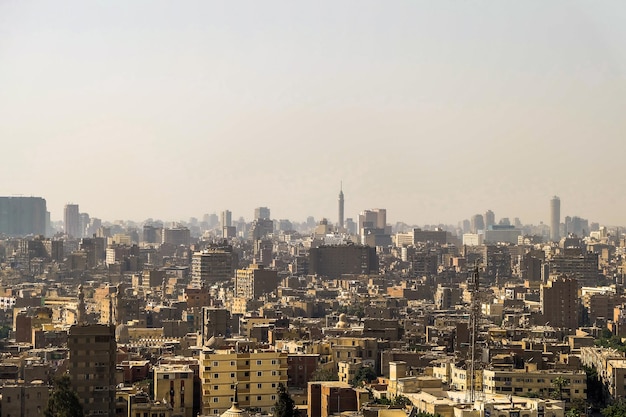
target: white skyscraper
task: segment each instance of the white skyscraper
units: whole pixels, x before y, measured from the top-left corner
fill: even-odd
[[[550,241],[560,241],[560,231],[559,233],[560,225],[560,200],[558,196],[554,196],[550,202]]]

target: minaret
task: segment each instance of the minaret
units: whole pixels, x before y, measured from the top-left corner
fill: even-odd
[[[239,408],[238,397],[238,390],[237,388],[238,382],[235,382],[234,396],[232,404],[230,408],[226,412],[222,413],[220,417],[249,417],[249,413],[243,409]]]
[[[111,293],[109,292],[108,296],[109,298],[109,321],[108,323],[110,326],[113,325],[114,320],[113,301],[113,297]]]
[[[342,189],[342,181],[340,184],[340,191],[338,199],[338,227],[341,231],[344,227],[344,195]]]
[[[77,315],[76,320],[77,324],[85,324],[85,305],[83,287],[81,283],[78,287],[78,296]]]
[[[121,292],[122,290],[120,284],[116,284],[115,299],[115,310],[114,321],[113,325],[119,325],[122,321],[122,296]]]
[[[469,322],[470,342],[469,348],[470,354],[468,370],[466,391],[469,395],[469,401],[473,403],[476,398],[476,386],[475,379],[477,355],[477,348],[478,324],[480,320],[481,306],[479,299],[480,282],[479,277],[479,268],[477,263],[474,268],[474,272],[468,282],[468,286],[467,287],[471,295],[471,301]]]

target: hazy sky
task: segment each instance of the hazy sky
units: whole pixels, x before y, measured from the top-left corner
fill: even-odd
[[[65,202],[80,203],[80,209],[102,219],[184,219],[226,209],[250,219],[256,206],[270,206],[274,218],[306,219],[307,214],[336,221],[339,184],[343,179],[347,218],[366,208],[387,207],[388,220],[419,224],[453,223],[491,208],[499,217],[520,217],[524,223],[549,222],[549,199],[555,194],[561,196],[562,215],[578,215],[600,223],[625,225],[626,187],[626,3],[622,1],[221,1],[22,1],[0,0],[0,195],[32,195],[45,197],[53,219],[60,219]]]

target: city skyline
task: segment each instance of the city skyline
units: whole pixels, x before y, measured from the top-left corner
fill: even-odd
[[[524,225],[538,225],[543,224],[552,229],[554,222],[552,207],[554,198],[560,202],[559,196],[553,196],[545,203],[550,205],[546,210],[546,220],[540,220],[536,223],[527,221],[514,214],[493,212],[492,208],[486,208],[482,214],[479,209],[475,213],[467,211],[465,216],[454,221],[444,222],[413,222],[402,219],[391,218],[386,224],[404,223],[415,226],[429,225],[434,226],[438,225],[455,226],[464,221],[471,221],[472,217],[479,216],[484,219],[485,215],[490,214],[497,224],[501,219],[506,219],[512,223],[517,219]],[[149,220],[175,223],[180,222],[187,223],[192,217],[201,221],[203,215],[215,215],[221,225],[224,212],[228,212],[228,218],[237,219],[243,218],[247,223],[253,221],[259,208],[273,211],[272,207],[260,207],[253,205],[247,210],[253,214],[239,213],[233,214],[232,210],[227,209],[221,210],[208,210],[201,213],[191,213],[173,218],[144,216],[139,218],[110,218],[99,216],[97,211],[90,212],[81,208],[81,212],[107,222],[125,221],[142,222]],[[572,217],[588,219],[603,226],[622,227],[626,224],[602,222],[600,219],[590,218],[580,214],[573,210],[558,214],[559,224],[563,225],[566,218]],[[338,219],[331,216],[313,216],[309,214],[302,213],[295,217],[270,216],[274,220],[285,219],[298,222],[305,222],[309,216],[315,217],[316,222],[325,219],[334,224],[338,225]],[[64,217],[68,205],[78,207],[78,204],[67,203],[61,211],[61,216],[55,217],[51,212],[50,221],[65,224]],[[353,213],[344,214],[344,222],[346,218],[356,220],[361,212],[375,209],[373,207],[363,208]],[[343,186],[340,190],[340,199],[336,200],[336,212],[343,213],[344,197]],[[30,198],[46,198],[39,196],[30,196]],[[17,196],[5,196],[4,198],[14,198]],[[486,223],[482,229],[487,229],[488,224]],[[388,209],[381,206],[377,208]],[[230,220],[229,225],[234,222]]]
[[[3,140],[0,195],[33,195],[45,197],[53,220],[61,219],[64,205],[73,200],[86,212],[103,219],[181,219],[229,209],[235,217],[251,218],[254,207],[270,206],[273,218],[302,219],[309,215],[337,222],[337,184],[343,180],[346,219],[372,207],[387,207],[390,223],[451,224],[491,208],[498,217],[518,217],[527,224],[550,223],[549,196],[558,195],[562,200],[561,216],[576,215],[609,225],[623,225],[622,207],[626,206],[625,178],[611,173],[626,153],[622,109],[626,108],[626,26],[626,5],[617,2],[589,4],[556,0],[547,4],[485,2],[478,5],[453,2],[357,2],[294,4],[289,2],[189,3],[178,5],[162,1],[91,4],[70,0],[60,2],[0,3],[0,62],[0,113],[0,136]]]

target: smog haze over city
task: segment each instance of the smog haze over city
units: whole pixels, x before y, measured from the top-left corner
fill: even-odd
[[[177,220],[228,209],[237,217],[251,218],[254,206],[271,206],[273,217],[302,221],[309,215],[336,221],[337,194],[342,180],[347,218],[366,208],[386,207],[389,222],[404,221],[411,224],[453,224],[490,208],[499,216],[519,217],[524,223],[549,223],[549,198],[559,195],[562,215],[579,215],[604,224],[623,225],[626,179],[620,171],[626,151],[624,110],[626,106],[626,4],[622,2],[540,1],[509,2],[397,1],[358,1],[335,2],[231,1],[64,1],[0,2],[0,135],[3,144],[0,195],[44,196],[53,220],[61,219],[66,202],[80,203],[82,210],[104,219]]]

